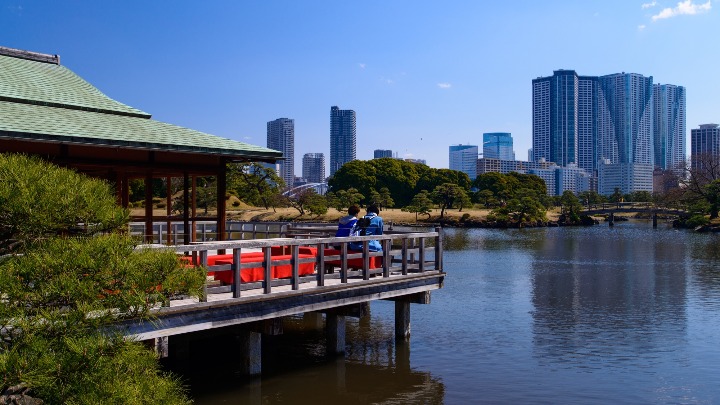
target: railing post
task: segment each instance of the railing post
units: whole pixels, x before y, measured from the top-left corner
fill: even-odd
[[[347,283],[348,278],[347,273],[347,242],[342,242],[341,244],[340,261],[341,265],[340,267],[341,283]]]
[[[401,271],[402,275],[407,275],[408,273],[408,253],[407,238],[403,238],[402,241],[402,258]]]
[[[420,272],[424,272],[425,252],[425,238],[420,236],[419,241],[419,259],[418,268]]]
[[[442,244],[443,240],[442,236],[442,231],[443,231],[441,227],[436,227],[435,230],[438,234],[435,240],[435,270],[442,271],[442,264],[443,248]]]
[[[369,241],[365,240],[364,242],[363,240],[363,249],[362,251],[363,255],[362,259],[363,267],[362,271],[364,280],[369,280],[370,278],[369,264],[370,260],[369,255]]]
[[[271,293],[272,275],[272,262],[271,249],[269,246],[263,248],[264,256],[264,263],[263,261],[264,269],[264,293],[267,294]]]
[[[199,262],[200,260],[200,265],[205,269],[206,273],[206,279],[203,285],[203,289],[201,295],[199,299],[200,302],[207,302],[207,298],[208,294],[207,289],[207,270],[208,254],[207,250],[201,250],[200,253]]]
[[[239,298],[241,295],[241,248],[234,248],[233,251],[233,264],[232,268],[233,276],[233,298]]]
[[[317,268],[317,286],[324,286],[325,269],[324,246],[323,242],[317,245],[317,256],[316,260]]]
[[[298,290],[299,288],[299,245],[293,244],[291,247],[291,255],[292,277],[292,290]]]
[[[386,239],[382,241],[383,253],[383,277],[390,277],[390,264],[391,258],[390,253],[392,240]]]

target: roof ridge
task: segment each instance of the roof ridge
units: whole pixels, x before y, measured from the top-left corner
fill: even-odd
[[[55,64],[60,66],[60,56],[56,54],[54,55],[47,54],[23,50],[19,49],[0,46],[0,55],[8,56],[17,58],[30,60],[39,62]]]

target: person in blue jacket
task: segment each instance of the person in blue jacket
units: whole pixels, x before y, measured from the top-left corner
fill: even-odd
[[[338,228],[336,232],[335,237],[347,237],[353,235],[353,231],[356,226],[358,220],[357,216],[360,212],[360,208],[356,205],[353,205],[348,208],[348,215],[340,218],[338,222]]]
[[[382,235],[384,226],[382,217],[379,216],[379,211],[378,207],[374,205],[370,205],[367,209],[367,213],[363,218],[359,219],[356,228],[359,231],[358,236]],[[378,240],[370,240],[368,244],[369,251],[377,252],[382,250],[382,246]],[[362,250],[362,242],[352,242],[347,245],[352,250]]]

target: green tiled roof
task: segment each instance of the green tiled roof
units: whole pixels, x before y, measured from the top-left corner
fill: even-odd
[[[149,114],[111,99],[63,66],[8,56],[0,55],[0,139],[28,139],[44,141],[76,143],[173,151],[178,151],[266,159],[282,158],[282,152],[220,137],[150,119]]]
[[[0,55],[0,99],[35,103],[46,105],[54,105],[94,111],[104,111],[150,118],[149,114],[111,99],[87,82],[65,67],[55,64],[38,62],[14,57]]]

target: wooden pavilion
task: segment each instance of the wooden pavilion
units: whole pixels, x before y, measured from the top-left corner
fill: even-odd
[[[132,219],[145,221],[145,240],[153,241],[153,221],[184,221],[183,241],[187,244],[194,241],[194,220],[217,220],[217,239],[224,240],[225,224],[226,166],[232,162],[274,162],[282,157],[281,152],[219,137],[151,119],[150,114],[111,99],[61,64],[58,56],[0,47],[0,153],[21,153],[39,156],[49,161],[110,182],[115,185],[118,203],[127,208],[129,204],[129,182],[134,179],[144,179],[145,189],[144,215]],[[198,218],[196,211],[196,177],[215,176],[217,180],[217,216]],[[153,214],[152,182],[158,178],[165,179],[168,189],[165,215]],[[182,210],[180,215],[173,216],[170,185],[172,177],[182,179]]]

